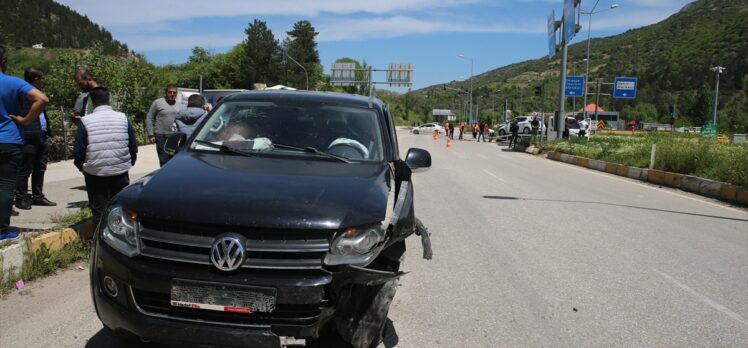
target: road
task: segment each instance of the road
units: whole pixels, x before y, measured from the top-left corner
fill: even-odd
[[[748,346],[748,212],[710,199],[516,152],[509,152],[497,144],[455,140],[448,150],[442,137],[437,142],[427,135],[411,135],[400,131],[402,155],[412,146],[430,150],[434,162],[429,172],[414,174],[417,213],[432,232],[434,260],[421,260],[420,240],[410,238],[404,276],[390,311],[391,324],[383,347],[394,347],[744,347]],[[105,333],[92,308],[86,271],[73,269],[32,284],[27,292],[12,294],[0,303],[0,347],[122,347]]]

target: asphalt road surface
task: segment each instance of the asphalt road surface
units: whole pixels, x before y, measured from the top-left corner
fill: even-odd
[[[434,161],[430,171],[414,175],[417,214],[432,232],[434,260],[422,260],[420,240],[410,237],[404,275],[390,312],[384,347],[748,347],[748,212],[709,199],[507,150],[497,144],[455,140],[449,150],[443,137],[436,141],[427,135],[411,135],[401,130],[401,154],[411,147],[428,149]],[[74,268],[31,285],[27,290],[0,301],[0,347],[125,347],[103,331],[91,305],[87,273]],[[336,346],[328,341],[315,346]]]

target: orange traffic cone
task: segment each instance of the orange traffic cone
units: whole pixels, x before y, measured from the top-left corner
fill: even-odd
[[[451,149],[452,148],[452,144],[450,139],[448,138],[447,137],[447,142],[446,147],[447,149]]]

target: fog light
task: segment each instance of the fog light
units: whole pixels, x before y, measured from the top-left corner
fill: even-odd
[[[118,288],[116,283],[113,278],[109,277],[110,276],[105,276],[104,279],[104,289],[106,293],[110,296],[114,298],[117,297],[118,293]]]

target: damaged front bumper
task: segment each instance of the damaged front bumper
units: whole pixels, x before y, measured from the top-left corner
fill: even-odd
[[[91,273],[92,294],[98,315],[107,328],[139,337],[145,340],[180,346],[229,346],[280,347],[282,343],[301,342],[292,338],[317,338],[327,325],[335,328],[343,339],[358,347],[368,346],[380,338],[401,272],[391,272],[353,266],[339,266],[332,270],[313,272],[261,272],[257,274],[219,274],[209,268],[197,268],[192,265],[159,262],[142,258],[128,258],[103,243],[97,243]],[[218,312],[170,306],[169,299],[173,279],[185,279],[276,288],[277,304],[274,312],[246,314]],[[105,289],[105,278],[113,279],[116,295]]]

